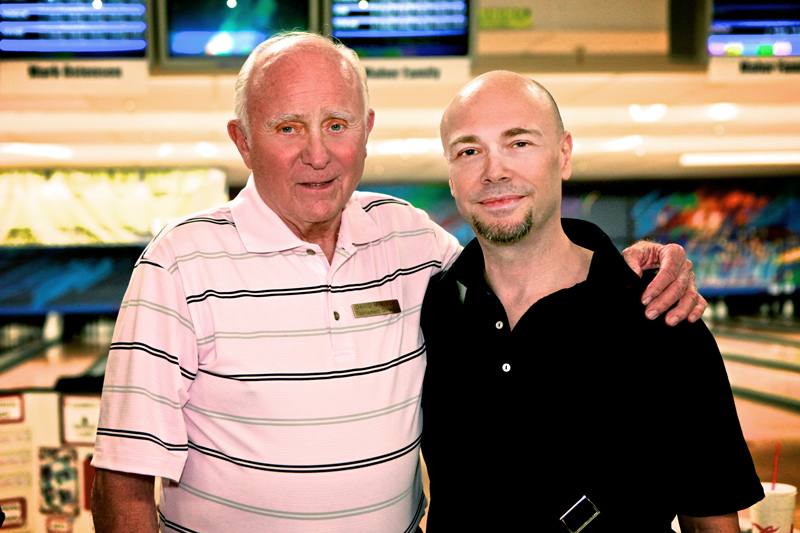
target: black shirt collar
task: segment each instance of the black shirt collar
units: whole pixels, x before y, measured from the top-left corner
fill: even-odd
[[[588,276],[586,281],[592,283],[600,281],[610,287],[628,287],[637,286],[640,282],[639,278],[628,266],[608,236],[597,226],[584,220],[562,218],[562,226],[569,239],[576,244],[594,252]],[[452,280],[459,282],[468,288],[483,288],[489,290],[484,277],[484,259],[481,248],[477,239],[473,239],[466,246],[455,262],[444,276],[443,281]]]

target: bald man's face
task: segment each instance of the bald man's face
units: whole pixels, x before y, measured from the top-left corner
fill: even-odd
[[[451,192],[455,199],[460,213],[480,237],[494,243],[513,243],[525,237],[531,230],[560,219],[561,181],[569,178],[572,144],[570,133],[559,130],[550,104],[541,93],[535,92],[512,80],[489,81],[470,88],[461,99],[456,99],[446,111],[441,134],[449,171]]]

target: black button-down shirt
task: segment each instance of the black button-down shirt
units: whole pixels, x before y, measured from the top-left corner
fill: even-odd
[[[423,395],[423,453],[432,483],[428,531],[568,531],[559,518],[585,495],[601,510],[583,532],[618,531],[668,532],[675,513],[697,516],[722,514],[745,508],[761,498],[761,488],[740,429],[724,367],[712,336],[702,323],[666,327],[662,319],[647,321],[640,299],[645,284],[630,270],[605,233],[587,222],[564,220],[562,225],[572,241],[594,252],[587,280],[538,300],[510,331],[505,310],[485,281],[483,256],[477,241],[470,242],[452,268],[432,281],[422,310],[422,323],[429,355]],[[712,491],[701,489],[702,479],[716,488]]]

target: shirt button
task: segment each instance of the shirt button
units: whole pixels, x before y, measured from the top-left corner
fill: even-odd
[[[340,316],[338,312],[336,311],[334,311],[333,315],[335,320],[337,320],[337,322],[340,318]]]
[[[509,372],[511,367],[510,368],[510,364],[506,363],[502,365],[502,368],[504,372]]]
[[[498,329],[498,330],[503,328],[503,322],[501,321],[497,321],[495,325],[496,329]]]
[[[307,249],[306,251],[307,255],[315,255],[316,253],[315,251],[311,249]]]

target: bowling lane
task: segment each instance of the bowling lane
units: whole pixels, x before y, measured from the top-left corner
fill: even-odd
[[[78,341],[73,341],[66,343],[57,343],[45,348],[37,354],[16,365],[0,375],[0,390],[38,388],[53,389],[60,378],[78,375],[86,372],[107,355],[107,348],[97,344]]]
[[[771,481],[776,443],[781,445],[778,473],[778,481],[800,487],[800,414],[791,412],[741,398],[736,398],[736,405],[743,431],[760,479],[766,482]],[[749,512],[745,511],[739,515],[742,523],[749,522]],[[797,507],[795,513],[795,525],[800,524],[800,507]]]
[[[710,325],[722,353],[735,396],[737,409],[744,434],[760,479],[766,482],[771,481],[776,445],[780,443],[781,447],[778,474],[778,482],[800,486],[800,325],[777,324],[750,319]],[[742,525],[749,525],[749,510],[739,514]],[[795,524],[800,524],[800,507],[795,511]]]

